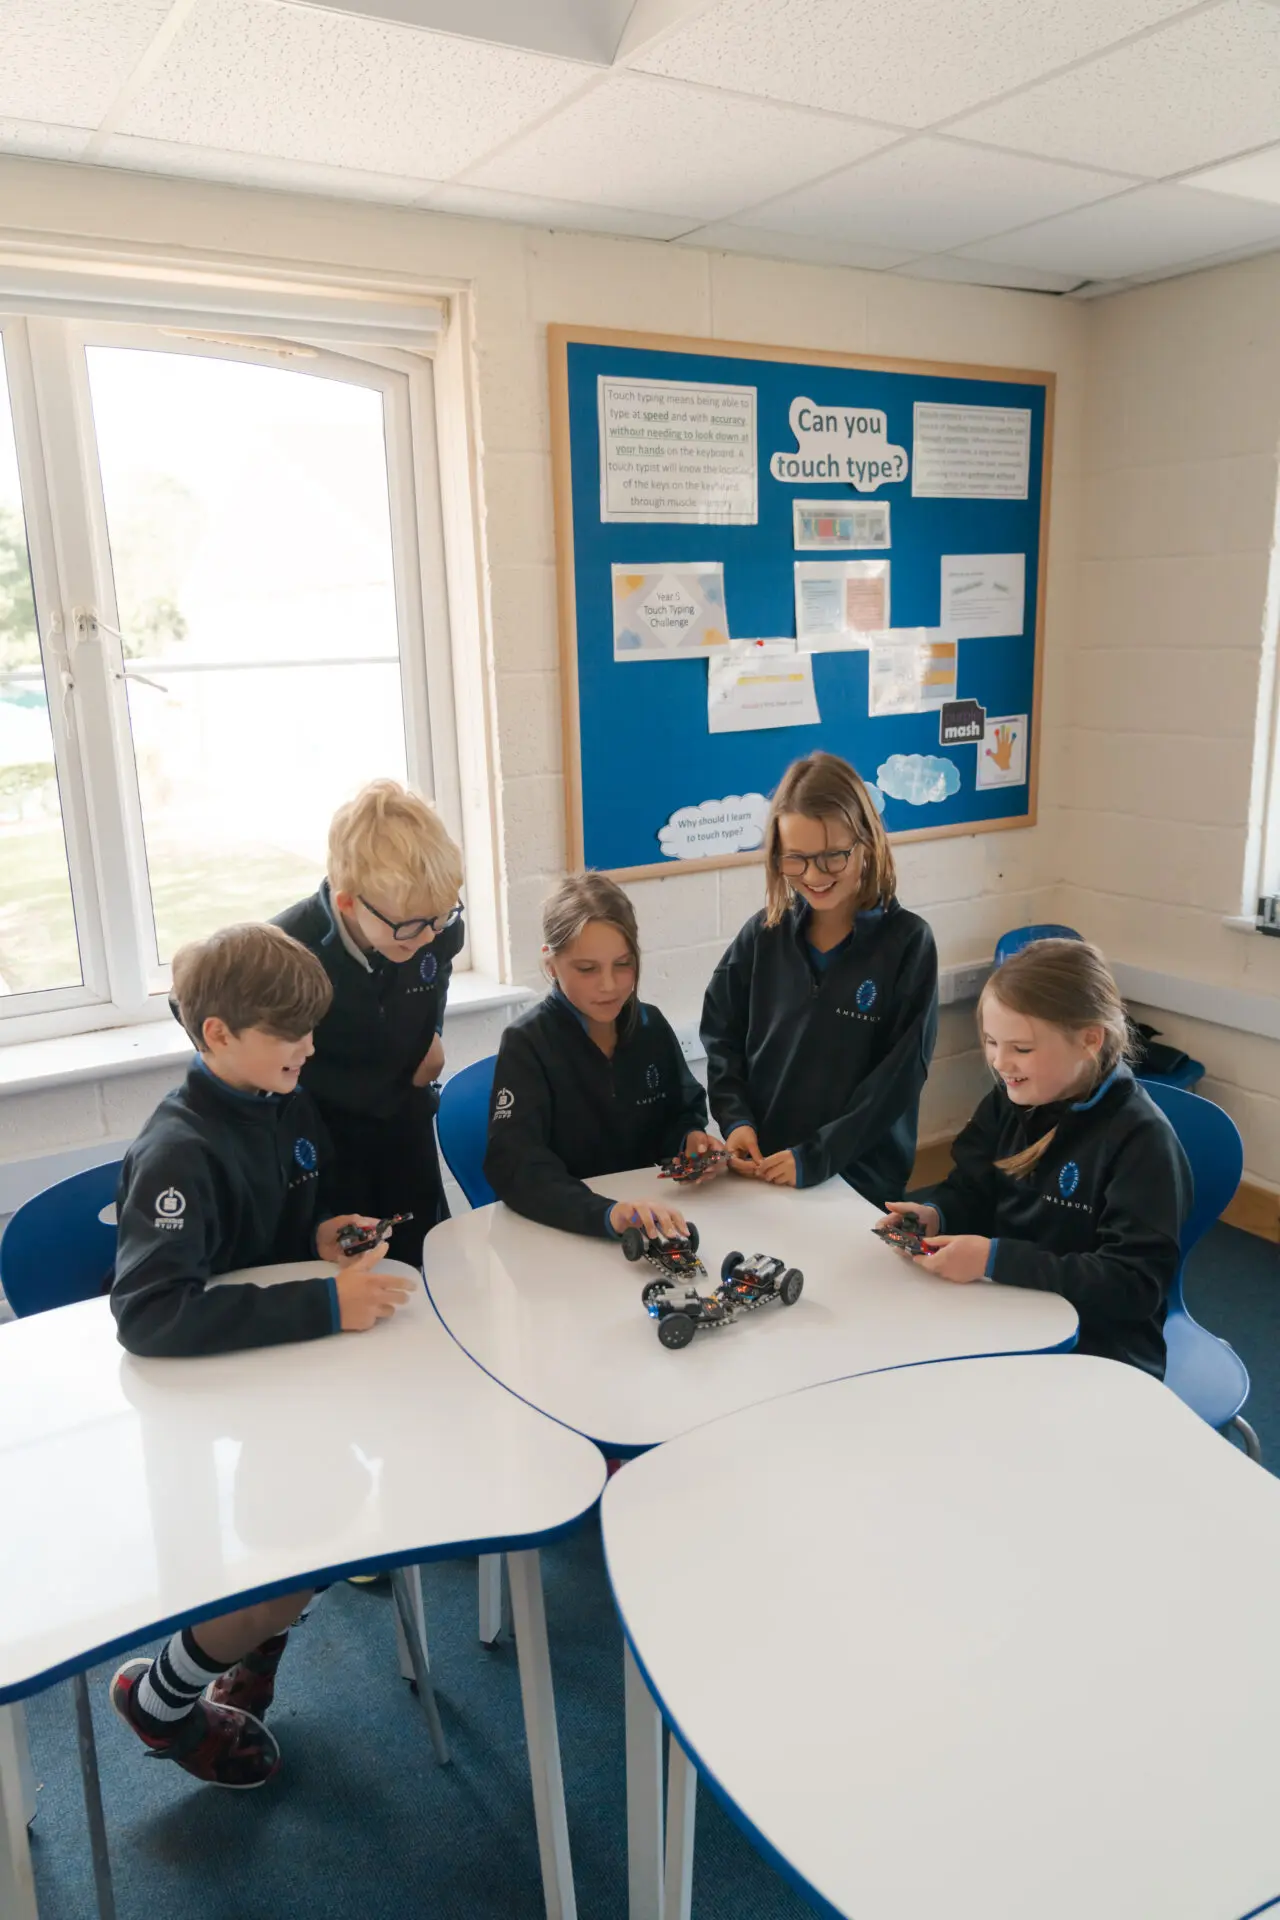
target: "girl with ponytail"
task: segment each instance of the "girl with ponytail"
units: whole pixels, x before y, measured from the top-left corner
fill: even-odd
[[[1179,1266],[1179,1234],[1192,1198],[1191,1172],[1171,1127],[1128,1070],[1129,1033],[1119,991],[1100,951],[1082,941],[1054,939],[1032,942],[991,974],[977,1007],[981,1041],[996,1084],[955,1142],[953,1172],[919,1201],[890,1202],[889,1214],[917,1213],[929,1248],[915,1263],[941,1279],[958,1283],[986,1280],[1060,1293],[1075,1307],[1080,1319],[1079,1351],[1126,1361],[1162,1378],[1165,1362],[1163,1327],[1167,1292]]]

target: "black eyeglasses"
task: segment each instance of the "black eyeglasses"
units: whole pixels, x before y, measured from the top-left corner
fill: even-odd
[[[390,929],[394,940],[407,943],[415,940],[428,930],[435,934],[456,923],[461,916],[463,909],[460,901],[445,916],[425,917],[396,922],[381,912],[362,896],[357,896],[361,905],[378,920]]]
[[[783,853],[776,856],[774,863],[777,873],[789,878],[803,878],[811,863],[823,875],[834,876],[845,871],[850,860],[859,849],[855,847],[843,848],[830,848],[812,855],[796,853]]]

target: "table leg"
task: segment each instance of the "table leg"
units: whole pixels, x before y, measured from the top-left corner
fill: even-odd
[[[478,1562],[479,1638],[484,1645],[492,1646],[500,1636],[503,1623],[502,1588],[502,1556],[498,1554],[480,1555]]]
[[[117,1920],[105,1820],[102,1802],[90,1696],[87,1676],[82,1672],[72,1679],[72,1689],[75,1705],[82,1784],[90,1842],[99,1920]]]
[[[691,1920],[692,1880],[695,1828],[697,1772],[672,1732],[668,1745],[667,1830],[662,1920]]]
[[[576,1907],[539,1554],[535,1549],[508,1553],[507,1563],[547,1920],[576,1920]]]
[[[662,1718],[628,1646],[624,1641],[624,1677],[626,1742],[629,1920],[660,1920],[663,1894]]]
[[[420,1567],[412,1565],[403,1569],[407,1578],[413,1623],[429,1669],[429,1643],[427,1637],[421,1573]],[[417,1682],[409,1644],[397,1605],[394,1615],[397,1652],[401,1675],[406,1681]]]
[[[449,1756],[428,1667],[424,1638],[420,1638],[418,1622],[421,1618],[420,1570],[416,1567],[394,1569],[390,1577],[401,1628],[408,1651],[420,1701],[427,1719],[431,1737],[439,1763],[447,1764]]]
[[[34,1883],[27,1834],[28,1813],[24,1780],[24,1762],[27,1749],[20,1705],[0,1706],[0,1913],[8,1920],[38,1920]]]
[[[30,1752],[24,1709],[21,1703],[16,1703],[13,1708],[18,1771],[22,1786],[22,1801],[25,1824],[29,1827],[35,1818],[37,1810],[37,1792],[35,1774]]]

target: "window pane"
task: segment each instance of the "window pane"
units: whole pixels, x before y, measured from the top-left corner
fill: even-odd
[[[43,664],[38,637],[8,386],[0,341],[0,996],[79,985],[82,979]]]
[[[400,672],[394,663],[210,670],[162,678],[163,668],[153,669],[157,685],[129,680],[129,711],[143,807],[154,919],[160,960],[166,963],[182,943],[237,920],[269,917],[316,887],[324,870],[328,822],[335,809],[367,780],[382,775],[405,779],[405,762],[399,743]]]
[[[116,591],[129,673],[129,701],[159,960],[167,963],[176,945],[234,919],[270,916],[316,884],[323,867],[328,816],[363,780],[382,774],[405,778],[405,751],[382,403],[380,392],[291,370],[146,350],[91,347],[87,357]]]

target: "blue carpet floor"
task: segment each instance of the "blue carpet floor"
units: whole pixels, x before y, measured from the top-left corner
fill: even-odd
[[[286,1759],[280,1780],[258,1793],[234,1796],[202,1788],[172,1767],[148,1761],[105,1704],[106,1667],[92,1678],[120,1920],[163,1913],[204,1920],[534,1920],[542,1908],[514,1650],[508,1639],[490,1653],[477,1642],[474,1561],[436,1565],[426,1571],[429,1639],[453,1764],[437,1767],[417,1702],[397,1673],[390,1601],[383,1592],[342,1586],[323,1596],[288,1648],[274,1721]],[[603,1573],[598,1532],[593,1523],[544,1554],[544,1574],[578,1900],[582,1920],[625,1920],[626,1886],[620,1637]],[[1186,1291],[1193,1313],[1238,1348],[1253,1377],[1248,1414],[1260,1435],[1269,1466],[1280,1467],[1280,1248],[1220,1227],[1201,1244]],[[59,1686],[28,1704],[28,1724],[40,1788],[33,1847],[42,1920],[94,1920],[70,1691]],[[810,1909],[758,1856],[705,1791],[699,1797],[694,1920],[795,1920]]]

